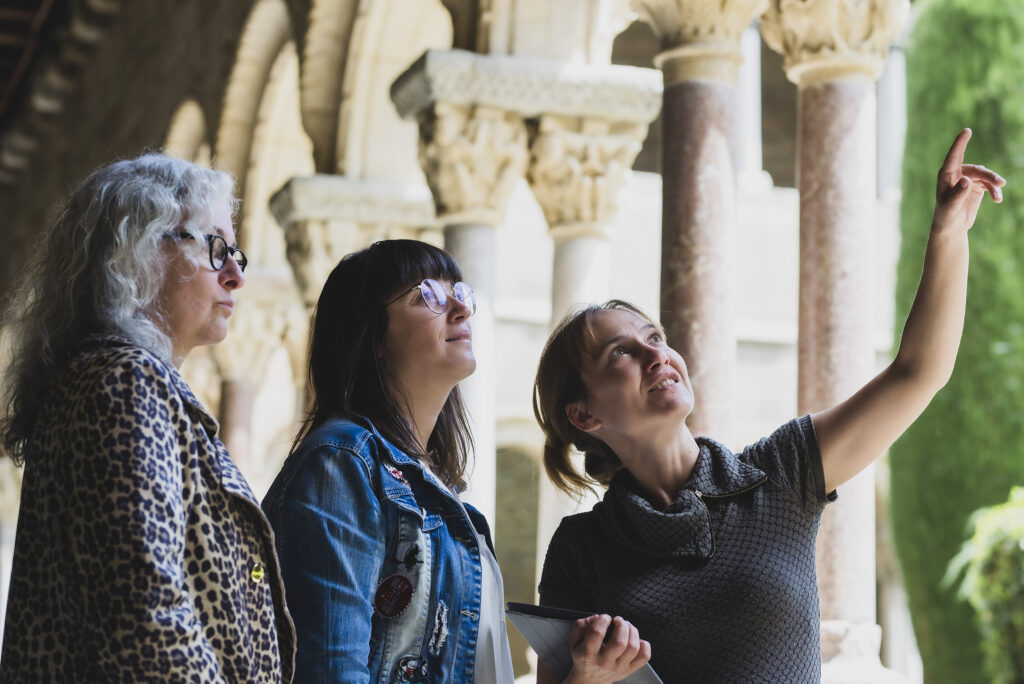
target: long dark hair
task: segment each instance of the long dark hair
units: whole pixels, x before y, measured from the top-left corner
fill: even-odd
[[[467,462],[473,443],[465,410],[458,387],[453,388],[442,408],[427,442],[427,454],[418,444],[411,423],[412,409],[399,384],[383,347],[388,323],[386,303],[425,278],[455,282],[462,279],[461,271],[452,257],[442,250],[426,243],[413,240],[384,240],[344,257],[328,277],[315,308],[310,343],[308,378],[311,395],[311,406],[293,445],[293,450],[306,435],[332,417],[360,415],[368,418],[383,436],[407,454],[427,461],[446,485],[461,489]]]

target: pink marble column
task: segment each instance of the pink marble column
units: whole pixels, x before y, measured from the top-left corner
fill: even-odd
[[[736,344],[734,328],[734,282],[735,182],[729,143],[734,123],[735,85],[711,80],[685,80],[670,84],[667,70],[663,104],[662,164],[663,204],[661,272],[661,321],[666,327],[669,341],[685,358],[697,398],[696,406],[687,423],[695,434],[710,434],[723,441],[731,438]]]
[[[870,246],[875,200],[875,106],[874,81],[865,78],[830,81],[799,89],[797,180],[800,193],[800,264],[798,409],[801,414],[833,407],[861,387],[872,375],[873,356],[870,296]],[[822,619],[875,623],[874,472],[872,467],[840,488],[840,499],[826,509],[819,534],[818,569]]]
[[[687,364],[696,395],[695,409],[687,422],[692,432],[730,443],[732,436],[736,343],[734,320],[735,173],[731,143],[735,138],[738,70],[743,60],[742,34],[767,5],[767,0],[633,0],[631,6],[653,29],[663,48],[654,63],[663,71],[662,148],[663,212],[662,228],[661,319],[667,330],[669,343],[681,353]]]
[[[822,410],[845,400],[871,377],[874,365],[870,301],[870,247],[876,206],[876,82],[882,72],[888,48],[910,10],[907,0],[851,4],[836,0],[820,0],[813,4],[772,2],[760,23],[765,42],[783,55],[787,77],[799,87],[797,184],[800,192],[800,282],[798,406],[800,413]],[[874,468],[870,468],[839,488],[839,499],[824,512],[818,538],[817,566],[822,622],[822,682],[888,682],[900,679],[879,664],[880,628],[876,625]]]

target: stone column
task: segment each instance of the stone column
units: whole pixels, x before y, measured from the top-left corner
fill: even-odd
[[[593,67],[588,69],[594,100],[604,102],[603,110],[581,114],[577,102],[550,102],[551,110],[530,119],[530,162],[527,174],[533,193],[544,212],[554,244],[551,327],[576,305],[603,301],[609,297],[610,261],[609,235],[618,210],[618,199],[651,121],[657,116],[661,101],[661,79],[656,71],[615,67]],[[594,503],[593,496],[578,502],[558,492],[543,474],[539,480],[537,574],[539,578],[549,541],[562,517],[589,508]],[[553,72],[546,87],[553,92],[565,92],[561,77]]]
[[[731,142],[734,138],[737,70],[742,60],[741,37],[753,18],[762,11],[768,0],[632,0],[635,9],[660,39],[663,51],[654,59],[664,76],[662,171],[663,195],[661,300],[662,316],[670,344],[680,352],[687,363],[698,401],[687,423],[695,434],[709,434],[728,443],[732,432],[736,341],[734,329],[734,301],[735,180]]]
[[[466,499],[493,521],[496,480],[496,367],[494,297],[496,260],[494,231],[503,221],[508,198],[525,169],[527,156],[525,123],[517,112],[495,101],[493,79],[500,79],[494,59],[459,50],[427,52],[392,84],[391,96],[401,117],[416,120],[419,127],[419,160],[434,200],[438,223],[444,227],[444,247],[458,262],[465,278],[477,295],[478,309],[472,323],[477,370],[460,385],[472,422],[475,445],[475,462],[469,475]]]
[[[774,0],[762,20],[762,32],[769,45],[783,54],[787,77],[799,87],[797,184],[800,192],[800,265],[798,407],[800,414],[825,409],[847,398],[870,378],[873,371],[872,320],[869,302],[870,246],[876,191],[876,116],[875,83],[881,72],[888,47],[909,9],[908,0],[875,0],[857,3],[829,0],[812,3]],[[877,658],[880,631],[875,622],[874,474],[870,468],[840,488],[840,499],[826,510],[819,533],[817,560],[822,618],[822,652],[825,681],[884,681],[892,675],[882,670]]]

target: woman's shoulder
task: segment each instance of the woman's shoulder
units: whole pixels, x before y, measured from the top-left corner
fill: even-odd
[[[95,337],[86,339],[72,354],[64,369],[59,375],[48,393],[50,402],[62,403],[88,397],[153,395],[164,400],[169,399],[173,376],[167,365],[154,353],[130,342],[117,337]]]
[[[170,372],[166,363],[153,352],[123,338],[112,336],[99,336],[86,339],[71,356],[65,375],[68,380],[81,376],[102,375],[108,373],[130,371],[133,378],[142,375],[151,375],[166,380],[170,380]]]
[[[333,459],[345,454],[363,461],[367,468],[392,468],[413,461],[410,457],[385,439],[368,419],[358,415],[334,416],[309,431],[295,448],[292,455],[299,460],[305,461],[312,457],[329,455]]]
[[[367,420],[366,424],[351,417],[337,416],[327,420],[309,431],[295,449],[295,453],[306,453],[323,447],[362,452],[366,450],[374,436],[374,432]]]

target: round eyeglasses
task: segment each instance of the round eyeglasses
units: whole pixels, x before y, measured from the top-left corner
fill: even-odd
[[[414,290],[419,290],[426,306],[433,312],[439,314],[443,313],[448,309],[449,294],[441,283],[436,280],[427,278],[416,285],[404,291],[385,305],[388,306]],[[451,296],[465,306],[469,311],[470,316],[476,313],[477,307],[475,296],[473,291],[467,283],[458,281],[451,288]]]
[[[229,256],[233,258],[237,263],[240,271],[244,272],[248,261],[243,251],[236,247],[229,246],[224,238],[218,234],[205,234],[204,236],[208,244],[209,250],[209,258],[211,266],[214,270],[219,271],[223,269]],[[193,239],[193,234],[181,231],[167,236],[182,240]]]

